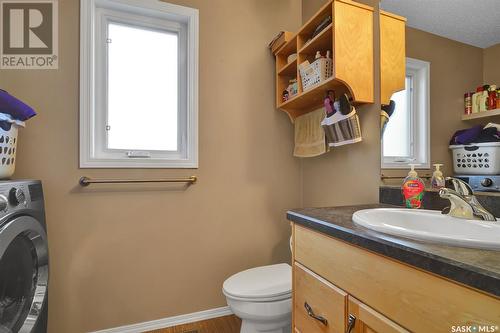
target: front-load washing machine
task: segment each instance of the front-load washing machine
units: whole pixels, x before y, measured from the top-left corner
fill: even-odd
[[[47,306],[49,261],[42,185],[40,181],[31,180],[0,181],[0,333],[45,333],[47,329]]]

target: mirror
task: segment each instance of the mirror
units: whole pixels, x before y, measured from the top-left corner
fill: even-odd
[[[496,164],[500,164],[500,145],[487,148],[499,155],[499,160],[489,158],[488,163],[476,153],[475,157],[465,155],[449,148],[450,143],[487,142],[500,142],[499,129],[492,125],[489,130],[483,127],[489,123],[500,123],[500,68],[500,8],[496,0],[466,1],[444,0],[381,0],[381,9],[408,18],[405,30],[406,45],[406,74],[405,89],[392,95],[393,104],[382,107],[388,117],[380,117],[383,135],[381,140],[382,156],[381,171],[383,183],[401,184],[401,178],[407,175],[409,163],[416,163],[420,177],[431,177],[434,163],[442,163],[445,176],[464,175],[491,176],[500,174],[500,165],[496,170]],[[455,131],[471,128],[475,126],[476,130],[453,141]],[[485,190],[478,186],[475,190]],[[500,176],[497,183],[500,187]]]

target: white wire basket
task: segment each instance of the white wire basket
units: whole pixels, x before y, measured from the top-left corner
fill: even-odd
[[[319,58],[312,63],[308,65],[304,65],[299,67],[299,71],[302,83],[303,92],[326,80],[333,75],[333,64],[332,59],[328,58]]]
[[[18,130],[19,126],[15,124],[11,124],[10,130],[5,130],[0,127],[0,179],[8,178],[12,176],[15,170],[15,164]]]

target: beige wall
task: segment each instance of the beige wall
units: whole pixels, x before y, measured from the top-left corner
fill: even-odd
[[[483,72],[484,84],[495,84],[500,88],[500,43],[495,45],[488,48],[484,49],[483,55],[484,63]]]
[[[200,169],[193,170],[79,170],[78,165],[78,128],[79,0],[61,0],[59,4],[60,70],[0,71],[0,86],[32,105],[39,113],[20,134],[16,178],[39,178],[44,182],[51,261],[49,333],[83,332],[152,320],[226,305],[221,289],[224,279],[235,272],[254,266],[289,261],[289,226],[285,219],[285,209],[300,206],[300,162],[292,157],[293,129],[285,113],[274,109],[274,61],[266,46],[276,32],[284,28],[294,32],[301,25],[301,0],[248,1],[220,0],[186,0],[170,1],[200,9]],[[80,176],[137,178],[187,176],[192,174],[199,176],[199,183],[186,190],[167,189],[163,186],[94,186],[83,190],[76,184]]]
[[[374,53],[375,89],[375,103],[357,108],[362,128],[363,142],[336,148],[324,155],[319,157],[303,159],[302,165],[303,171],[303,206],[326,206],[373,203],[378,202],[378,191],[380,167],[380,151],[379,116],[380,112],[379,103],[380,86],[379,81],[379,70],[378,15],[375,15],[374,29],[375,43]],[[326,1],[316,0],[303,0],[303,22],[307,21]],[[361,2],[378,8],[378,0],[366,0]]]

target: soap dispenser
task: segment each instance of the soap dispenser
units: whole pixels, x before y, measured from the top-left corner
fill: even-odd
[[[445,179],[441,170],[439,169],[444,165],[442,164],[434,164],[435,169],[432,176],[431,181],[431,185],[432,189],[439,189],[445,187]]]
[[[425,189],[425,185],[423,181],[415,170],[415,164],[410,164],[411,169],[408,174],[408,175],[404,180],[402,186],[402,191],[406,207],[409,208],[421,208],[422,204],[423,196]]]

